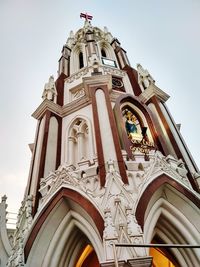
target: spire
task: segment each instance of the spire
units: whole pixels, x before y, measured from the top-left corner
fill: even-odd
[[[84,27],[85,30],[88,31],[92,29],[91,21],[93,17],[93,16],[86,13],[80,13],[80,18],[85,18]]]

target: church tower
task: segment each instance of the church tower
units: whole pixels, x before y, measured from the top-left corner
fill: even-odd
[[[118,39],[113,37],[105,26],[103,30],[92,25],[90,21],[92,17],[86,14],[81,14],[85,19],[84,26],[75,33],[71,31],[66,43],[63,47],[58,69],[58,76],[56,80],[51,76],[45,85],[42,96],[43,100],[32,116],[38,121],[34,144],[31,145],[32,157],[28,182],[23,202],[19,212],[13,247],[7,266],[48,267],[97,267],[132,266],[139,267],[178,266],[183,267],[200,266],[200,250],[192,248],[154,248],[144,247],[144,244],[183,244],[196,245],[200,244],[200,174],[166,105],[169,96],[156,85],[154,78],[139,63],[136,69],[131,67],[126,53]]]

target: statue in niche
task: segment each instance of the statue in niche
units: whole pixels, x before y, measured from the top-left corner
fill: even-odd
[[[150,84],[155,83],[155,81],[148,71],[149,70],[144,69],[141,65],[142,64],[137,64],[138,78],[138,82],[140,86],[143,90],[147,89],[150,85]]]
[[[141,139],[141,135],[138,131],[138,127],[139,123],[137,118],[130,110],[126,109],[125,109],[124,113],[125,121],[125,125],[128,137],[128,138],[133,139],[141,140],[139,139]]]
[[[45,84],[43,94],[42,96],[43,100],[48,99],[48,100],[56,102],[56,100],[57,92],[55,83],[54,78],[55,77],[51,76],[49,77],[49,81]]]

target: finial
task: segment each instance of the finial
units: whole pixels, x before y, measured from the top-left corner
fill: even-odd
[[[147,89],[150,85],[155,83],[155,81],[148,71],[148,70],[143,68],[141,64],[138,63],[137,65],[138,77],[138,82],[142,90],[143,90]]]
[[[108,29],[105,25],[104,27],[104,32],[107,33],[108,33]]]
[[[7,199],[7,196],[5,194],[4,197],[3,195],[1,199],[2,203],[4,202],[5,203]]]
[[[74,38],[74,33],[71,29],[70,34],[70,38]]]

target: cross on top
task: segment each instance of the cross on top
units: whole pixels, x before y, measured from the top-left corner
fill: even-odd
[[[80,18],[85,18],[86,21],[91,20],[92,20],[93,16],[90,15],[86,13],[80,13]]]

